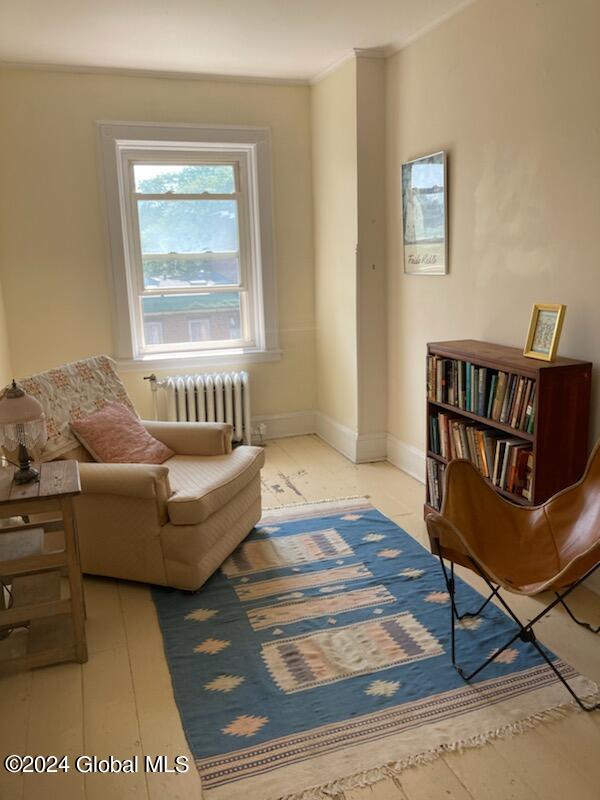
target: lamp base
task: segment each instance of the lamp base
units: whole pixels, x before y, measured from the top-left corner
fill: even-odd
[[[13,481],[17,484],[23,484],[33,482],[39,480],[39,471],[31,466],[31,462],[28,451],[24,444],[20,443],[18,454],[19,462],[19,469],[14,472]]]
[[[22,467],[15,471],[13,478],[14,483],[19,484],[23,484],[36,481],[39,481],[39,471],[31,466],[26,467]]]

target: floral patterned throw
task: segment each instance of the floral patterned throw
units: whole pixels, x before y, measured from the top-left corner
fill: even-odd
[[[78,447],[79,443],[71,430],[71,422],[82,418],[112,402],[117,401],[125,405],[139,418],[123,384],[116,371],[115,362],[105,354],[70,363],[20,380],[18,381],[24,390],[38,399],[45,411],[48,436],[46,444],[36,456],[40,461],[51,461]]]

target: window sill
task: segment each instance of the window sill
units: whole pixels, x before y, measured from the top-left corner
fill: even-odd
[[[282,351],[278,349],[271,350],[229,350],[174,354],[161,354],[141,356],[133,359],[117,359],[117,366],[119,370],[126,372],[161,370],[182,370],[203,369],[207,367],[232,365],[241,366],[256,363],[275,362],[281,360]]]

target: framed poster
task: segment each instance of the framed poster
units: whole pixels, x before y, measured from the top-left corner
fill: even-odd
[[[402,164],[402,195],[404,272],[408,274],[421,275],[442,275],[448,273],[447,222],[446,175],[446,153],[443,151]]]

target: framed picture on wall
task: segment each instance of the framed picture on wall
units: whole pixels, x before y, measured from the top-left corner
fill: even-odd
[[[447,161],[445,151],[436,153],[402,164],[402,196],[404,273],[416,275],[442,275],[448,273],[447,220],[447,202],[446,195]]]

